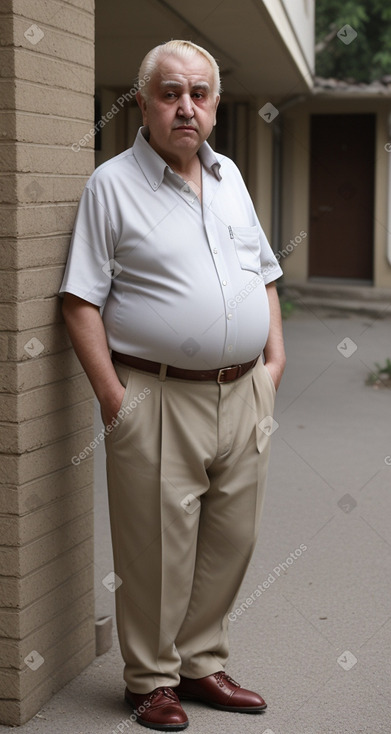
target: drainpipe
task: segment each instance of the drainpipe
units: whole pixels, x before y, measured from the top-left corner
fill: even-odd
[[[272,249],[276,254],[281,248],[281,220],[282,198],[282,132],[283,126],[280,113],[274,121],[273,128],[272,172]]]
[[[388,150],[388,186],[387,207],[388,211],[387,216],[387,259],[389,264],[391,265],[391,205],[390,201],[391,193],[391,144],[390,141],[387,145],[386,150]],[[388,136],[391,141],[391,112],[388,118]]]
[[[275,253],[281,248],[281,221],[282,199],[282,174],[283,120],[282,113],[287,109],[306,100],[307,95],[298,95],[286,101],[275,105],[280,114],[273,120],[273,154],[272,173],[273,177],[272,194],[272,248]]]

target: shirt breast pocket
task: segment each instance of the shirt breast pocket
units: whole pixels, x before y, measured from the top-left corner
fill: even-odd
[[[245,270],[249,270],[261,274],[261,253],[260,236],[258,227],[254,226],[249,227],[231,227],[236,252],[241,268]]]

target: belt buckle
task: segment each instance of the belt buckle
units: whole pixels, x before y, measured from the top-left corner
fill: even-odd
[[[217,379],[217,383],[220,384],[224,384],[225,380],[223,379],[224,373],[230,370],[237,370],[240,372],[241,365],[236,365],[228,367],[225,368],[221,368],[218,373]],[[235,378],[232,379],[236,379],[236,376]]]

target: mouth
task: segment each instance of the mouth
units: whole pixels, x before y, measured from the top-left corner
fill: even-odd
[[[197,130],[195,127],[188,125],[182,125],[174,127],[174,130],[184,130],[192,132],[197,132]]]

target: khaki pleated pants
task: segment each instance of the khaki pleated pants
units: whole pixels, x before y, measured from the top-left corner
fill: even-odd
[[[265,488],[271,435],[258,424],[273,413],[275,390],[270,374],[260,359],[255,368],[234,382],[223,384],[165,378],[115,363],[117,374],[126,389],[116,427],[106,438],[107,467],[110,517],[115,572],[118,577],[116,593],[116,616],[121,652],[125,663],[124,678],[129,689],[136,693],[147,693],[160,686],[176,686],[181,675],[192,678],[204,677],[224,668],[228,655],[228,615],[233,606],[254,548],[258,533]]]

